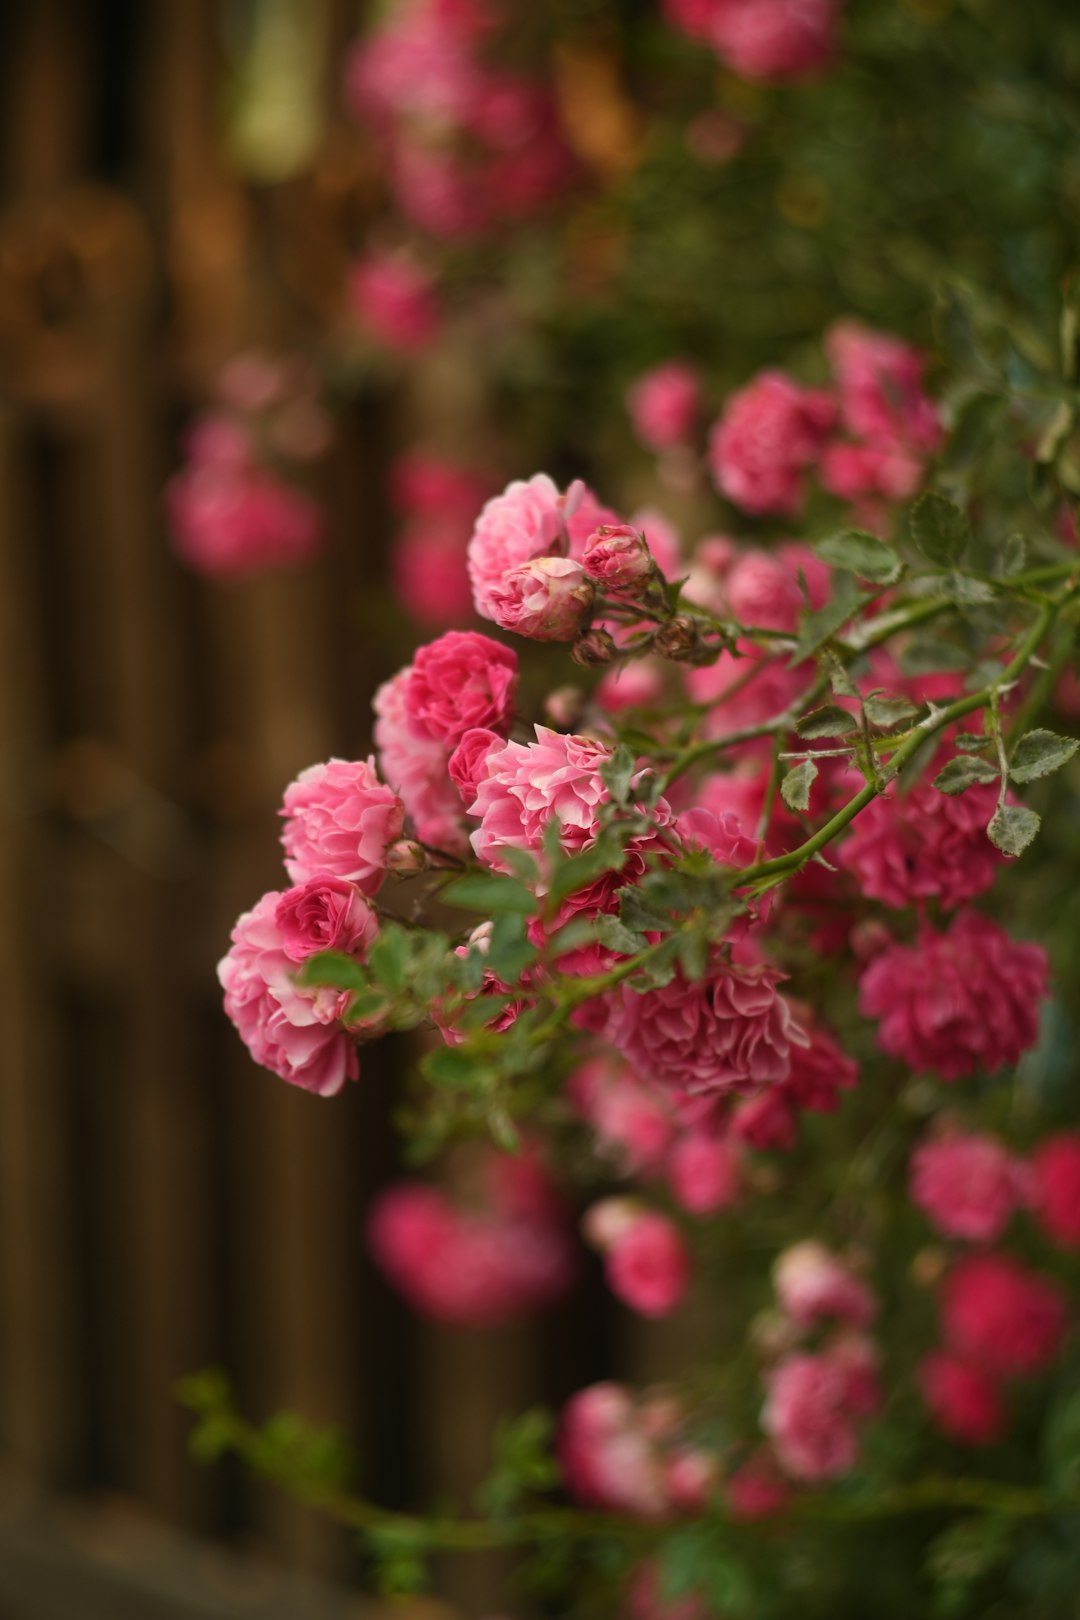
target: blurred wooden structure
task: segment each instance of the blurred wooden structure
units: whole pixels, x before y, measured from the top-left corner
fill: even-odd
[[[0,23],[3,137],[0,281],[0,981],[4,1038],[0,1098],[0,1450],[35,1493],[120,1495],[192,1533],[258,1543],[311,1572],[348,1578],[354,1554],[341,1536],[228,1469],[200,1470],[185,1455],[186,1420],[170,1393],[178,1375],[213,1362],[228,1367],[250,1412],[286,1407],[347,1428],[371,1489],[393,1503],[466,1488],[483,1474],[495,1418],[604,1372],[605,1324],[576,1322],[574,1306],[541,1333],[459,1336],[412,1324],[364,1258],[361,1222],[373,1189],[392,1172],[393,1048],[366,1056],[363,1081],[331,1106],[291,1091],[255,1069],[221,1015],[213,969],[235,915],[281,878],[274,817],[283,783],[311,760],[365,748],[369,693],[397,659],[358,634],[359,605],[381,575],[385,530],[382,478],[393,435],[394,399],[375,394],[344,412],[324,480],[331,539],[318,567],[229,589],[206,586],[183,571],[167,547],[159,508],[179,425],[224,357],[253,341],[301,341],[337,296],[345,216],[364,174],[335,110],[340,53],[356,21],[353,4],[305,1],[305,14],[322,18],[321,144],[302,175],[246,188],[221,159],[219,12],[278,7],[280,0],[223,9],[215,0],[35,0]],[[28,1531],[0,1522],[0,1606],[18,1616],[18,1570],[31,1585],[52,1533],[48,1513]],[[449,1590],[475,1610],[490,1600],[490,1575],[449,1572]],[[62,1591],[25,1615],[74,1615]],[[79,1615],[128,1613],[119,1599],[89,1602]],[[60,1589],[74,1553],[55,1539]],[[175,1596],[139,1613],[186,1614]]]

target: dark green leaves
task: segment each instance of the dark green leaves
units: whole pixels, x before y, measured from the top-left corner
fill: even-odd
[[[1055,772],[1070,760],[1080,747],[1080,740],[1060,736],[1041,728],[1030,731],[1021,738],[1015,749],[1009,765],[1009,775],[1016,782],[1027,783]]]
[[[1024,806],[1004,804],[999,805],[987,828],[988,837],[1002,853],[1011,857],[1019,856],[1033,841],[1039,830],[1041,819],[1037,813]]]
[[[846,529],[819,542],[815,547],[817,554],[832,567],[850,572],[877,584],[886,585],[894,583],[900,576],[903,566],[901,561],[889,547],[872,535],[856,529]]]
[[[952,759],[934,779],[933,786],[943,793],[952,796],[959,795],[973,786],[995,782],[1000,774],[995,764],[975,756],[965,755]]]
[[[934,491],[928,491],[915,503],[910,518],[910,528],[913,540],[922,554],[939,567],[951,568],[960,560],[970,539],[970,528],[965,514],[951,501]]]
[[[780,793],[784,802],[790,809],[800,812],[808,811],[812,786],[818,774],[818,768],[813,760],[806,759],[789,772],[780,783]]]
[[[620,743],[613,752],[610,758],[600,767],[600,773],[614,804],[621,806],[629,804],[630,785],[638,767],[634,756],[626,746]]]
[[[518,878],[503,875],[476,873],[456,878],[442,891],[440,898],[445,904],[462,909],[477,911],[486,916],[510,913],[531,914],[538,910],[536,898]]]
[[[821,706],[810,711],[799,720],[796,728],[800,736],[810,740],[848,735],[858,730],[858,721],[850,712],[838,706],[829,704]]]
[[[480,1510],[497,1518],[504,1517],[516,1510],[524,1498],[533,1493],[550,1491],[559,1482],[559,1469],[553,1453],[554,1417],[547,1408],[535,1407],[510,1420],[503,1419],[497,1428],[494,1445],[495,1459],[492,1472],[476,1494]]]
[[[917,708],[906,699],[895,699],[877,695],[871,695],[866,698],[863,707],[868,721],[873,725],[887,730],[912,718],[918,713]]]

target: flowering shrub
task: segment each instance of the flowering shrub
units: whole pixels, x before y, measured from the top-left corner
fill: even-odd
[[[1025,1538],[1076,1520],[1075,1288],[1067,1266],[1080,1241],[1080,1138],[1028,1095],[1054,963],[1009,901],[1011,874],[1041,829],[1071,818],[1076,742],[1043,722],[1076,655],[1080,559],[1059,525],[1080,409],[1074,338],[1061,375],[1048,354],[1022,359],[1002,329],[953,300],[946,325],[964,324],[965,363],[938,406],[923,391],[923,358],[890,339],[842,322],[826,340],[836,383],[820,390],[771,371],[732,395],[707,450],[719,488],[746,512],[794,518],[811,478],[839,499],[831,523],[796,540],[708,535],[682,565],[662,524],[624,520],[580,481],[563,490],[544,474],[514,482],[477,512],[467,556],[476,613],[521,642],[453,628],[422,647],[375,695],[377,757],[313,766],[285,791],[283,845],[291,889],[267,895],[238,923],[221,971],[228,1013],[256,1060],[288,1082],[327,1096],[361,1076],[363,1044],[390,1030],[428,1029],[417,1101],[429,1150],[480,1136],[482,1167],[452,1195],[415,1182],[386,1191],[370,1218],[373,1255],[418,1310],[478,1325],[540,1307],[573,1284],[574,1267],[556,1178],[621,1305],[645,1317],[668,1316],[710,1279],[726,1298],[729,1336],[712,1365],[658,1390],[602,1382],[572,1396],[552,1434],[533,1413],[507,1434],[481,1519],[397,1516],[308,1480],[295,1455],[274,1461],[211,1382],[190,1391],[211,1431],[364,1531],[391,1585],[437,1548],[566,1541],[604,1549],[604,1576],[634,1613],[784,1614],[799,1591],[809,1541],[847,1513],[871,1534],[899,1523],[917,1553],[904,1601],[913,1613],[936,1581],[947,1613],[974,1613],[983,1577],[1024,1558]],[[592,686],[522,713],[518,669],[529,640],[558,645]],[[874,452],[876,472],[838,492],[829,470],[838,447]],[[667,449],[671,399],[649,395],[635,396],[643,437]],[[651,672],[623,704],[604,696],[621,670]],[[694,432],[688,396],[676,401],[679,435]],[[393,890],[407,878],[412,900],[402,914]],[[561,1483],[568,1507],[537,1500]]]

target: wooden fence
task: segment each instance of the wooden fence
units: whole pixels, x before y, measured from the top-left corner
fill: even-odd
[[[35,0],[2,23],[3,207],[0,220],[0,1062],[0,1444],[9,1469],[37,1495],[117,1494],[190,1533],[258,1544],[320,1576],[350,1577],[354,1554],[345,1538],[226,1467],[207,1472],[190,1464],[172,1387],[177,1375],[213,1362],[227,1367],[252,1413],[290,1406],[311,1420],[340,1422],[356,1445],[367,1485],[390,1503],[466,1488],[483,1474],[496,1416],[615,1369],[613,1329],[600,1307],[569,1306],[542,1328],[470,1336],[414,1324],[372,1270],[361,1244],[364,1208],[395,1162],[389,1119],[402,1051],[389,1043],[365,1054],[363,1080],[331,1104],[294,1092],[254,1068],[221,1014],[213,970],[235,915],[281,877],[274,816],[283,784],[310,761],[365,749],[372,686],[401,661],[400,651],[366,632],[365,598],[380,589],[387,529],[382,480],[402,416],[423,408],[382,388],[343,412],[323,480],[330,539],[318,566],[230,588],[195,581],[170,554],[161,523],[161,492],[183,418],[224,356],[253,339],[301,339],[339,269],[340,215],[356,186],[356,162],[333,114],[340,49],[356,19],[350,4],[309,5],[323,22],[325,112],[318,156],[300,179],[246,190],[222,163],[218,130],[219,6],[211,1]],[[39,1517],[29,1534],[20,1507],[0,1519],[0,1603],[29,1575],[37,1546],[54,1547],[61,1588],[70,1550]],[[476,1613],[493,1598],[494,1572],[447,1570],[446,1590]],[[618,1346],[624,1370],[662,1367],[663,1337],[641,1330]],[[295,271],[301,316],[278,294]],[[278,252],[273,293],[263,270],[268,244]]]

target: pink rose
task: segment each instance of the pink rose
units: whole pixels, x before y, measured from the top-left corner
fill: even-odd
[[[691,983],[679,971],[668,985],[638,993],[622,985],[612,998],[607,1038],[642,1075],[682,1094],[707,1094],[783,1080],[789,1074],[792,1047],[805,1038],[776,987],[782,975],[764,965],[748,967],[717,960],[708,979]]]
[[[872,959],[860,981],[860,1007],[865,1016],[879,1020],[878,1045],[919,1072],[934,1071],[945,1081],[965,1078],[981,1068],[991,1074],[1016,1061],[1037,1042],[1039,1005],[1048,992],[1048,965],[1045,952],[1038,945],[1016,942],[988,918],[967,910],[957,913],[947,930],[940,934],[926,928],[918,942],[909,946],[892,944]]]
[[[997,1443],[1004,1433],[1006,1416],[999,1386],[983,1368],[947,1351],[936,1351],[924,1358],[917,1371],[917,1382],[924,1401],[937,1428],[951,1439],[973,1446],[985,1446]]]
[[[405,253],[373,250],[354,263],[349,275],[349,292],[354,313],[388,349],[411,354],[428,347],[438,333],[439,315],[432,277]]]
[[[767,1398],[762,1415],[762,1426],[773,1442],[779,1462],[790,1476],[810,1486],[850,1473],[858,1458],[858,1435],[849,1402],[849,1384],[843,1368],[826,1354],[799,1353],[782,1360],[769,1377]]]
[[[500,752],[489,757],[489,770],[479,785],[471,813],[481,821],[471,840],[478,859],[498,870],[513,870],[499,852],[503,848],[540,850],[545,828],[554,821],[558,823],[565,848],[578,851],[593,838],[599,825],[598,808],[610,798],[599,769],[611,756],[608,748],[587,738],[558,733],[538,724],[535,744],[508,743]]]
[[[898,908],[936,897],[945,909],[952,909],[986,891],[994,881],[1002,859],[985,833],[995,808],[997,791],[993,785],[975,786],[960,795],[946,795],[925,783],[900,796],[894,791],[875,799],[854,822],[852,831],[838,853],[838,862],[853,873],[865,895]]]
[[[336,1022],[347,998],[327,990],[298,988],[294,982],[296,965],[287,953],[276,913],[284,896],[271,891],[250,911],[241,916],[233,929],[231,949],[218,965],[218,978],[225,992],[224,1008],[255,1061],[289,1083],[322,1096],[332,1096],[359,1073],[355,1045]]]
[[[793,633],[805,606],[795,570],[789,570],[779,556],[758,550],[743,550],[736,558],[725,576],[723,590],[729,615],[741,624]]]
[[[693,436],[700,403],[700,383],[696,370],[685,362],[671,361],[660,365],[641,375],[628,391],[627,403],[636,436],[648,448],[659,451],[689,442]]]
[[[611,1158],[621,1172],[629,1174],[656,1168],[661,1164],[671,1141],[673,1129],[671,1108],[668,1099],[654,1087],[648,1086],[611,1054],[590,1061],[574,1072],[567,1084],[567,1098],[574,1110],[593,1128],[599,1149]]]
[[[667,1163],[667,1173],[673,1196],[682,1209],[699,1216],[709,1215],[733,1206],[738,1200],[740,1193],[741,1161],[738,1145],[730,1140],[695,1133],[683,1137],[670,1152]]]
[[[418,648],[411,666],[405,671],[402,698],[411,729],[421,736],[434,739],[453,749],[467,731],[480,727],[506,732],[512,720],[518,680],[518,661],[514,651],[477,632],[450,631],[433,642]]]
[[[506,573],[490,590],[491,618],[502,628],[539,641],[568,641],[574,639],[593,603],[594,589],[581,564],[568,557],[542,556],[528,561]]]
[[[1031,1200],[1033,1213],[1047,1236],[1055,1243],[1069,1250],[1080,1248],[1080,1132],[1073,1131],[1060,1133],[1046,1140],[1036,1149],[1031,1162]]]
[[[841,0],[664,0],[664,12],[674,25],[711,46],[732,69],[752,80],[775,81],[799,80],[819,73],[834,55],[837,8]]]
[[[447,769],[449,754],[446,744],[415,729],[406,708],[405,694],[410,670],[401,671],[377,690],[373,703],[376,719],[374,732],[383,774],[397,789],[420,842],[456,855],[466,847],[461,799]]]
[[[375,893],[383,881],[387,848],[401,836],[405,812],[401,799],[378,778],[373,758],[365,761],[348,762],[337,759],[307,768],[285,791],[282,812],[286,824],[282,834],[287,872],[296,885],[327,875],[347,879],[367,893]]]
[[[448,761],[448,773],[458,790],[465,808],[469,810],[475,801],[479,784],[488,773],[488,761],[503,750],[507,744],[505,738],[486,728],[475,728],[465,732]]]
[[[773,1267],[774,1286],[781,1309],[802,1329],[824,1320],[837,1320],[855,1327],[865,1327],[875,1318],[877,1306],[873,1294],[837,1257],[822,1244],[813,1240],[805,1240],[790,1247],[779,1256]]]
[[[662,1454],[642,1428],[630,1393],[618,1384],[604,1382],[577,1392],[564,1407],[559,1428],[558,1451],[568,1490],[577,1501],[643,1518],[663,1517],[669,1508]]]
[[[477,612],[488,619],[497,618],[492,594],[508,573],[539,557],[569,556],[579,562],[589,536],[603,524],[618,524],[618,517],[602,506],[584,484],[577,480],[563,495],[546,474],[537,474],[529,480],[512,482],[503,493],[488,501],[476,523],[468,550],[468,566]]]
[[[991,1136],[953,1132],[925,1142],[913,1153],[910,1168],[910,1196],[944,1235],[979,1243],[992,1242],[1002,1234],[1021,1200],[1022,1186],[1019,1165],[999,1141]]]
[[[1057,1285],[1002,1254],[979,1253],[966,1256],[955,1264],[944,1279],[942,1303],[942,1320],[946,1346],[993,1374],[1007,1378],[1034,1375],[1045,1370],[1056,1357],[1064,1339],[1068,1317],[1066,1298]]]
[[[628,525],[600,527],[587,542],[582,564],[584,571],[600,588],[613,593],[637,593],[655,576],[656,568],[644,534]]]
[[[833,421],[834,408],[829,395],[802,388],[781,371],[765,371],[729,398],[710,435],[709,456],[713,477],[721,493],[748,512],[789,516],[798,512],[803,500],[802,474],[819,453]]]
[[[313,556],[321,543],[323,522],[318,506],[306,493],[267,470],[216,462],[194,464],[177,474],[166,488],[166,509],[174,543],[183,560],[198,571],[214,577],[245,577],[269,567],[297,565]]]
[[[825,336],[825,349],[837,376],[841,419],[846,429],[856,437],[886,448],[896,443],[928,455],[937,449],[943,435],[937,411],[922,389],[924,362],[919,352],[901,340],[850,321],[838,321]]]
[[[605,1272],[609,1287],[619,1300],[641,1315],[656,1319],[670,1314],[684,1295],[690,1277],[690,1260],[682,1237],[674,1223],[659,1212],[641,1209],[634,1212],[619,1228],[605,1245]]]
[[[342,879],[318,876],[281,894],[274,919],[281,932],[283,950],[292,961],[299,962],[318,952],[332,950],[365,955],[379,932],[375,910],[358,888]]]

